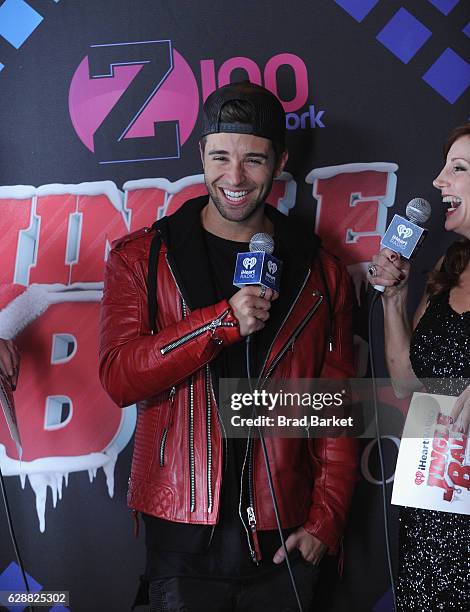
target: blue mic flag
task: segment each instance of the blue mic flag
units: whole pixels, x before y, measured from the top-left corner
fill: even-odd
[[[399,215],[395,214],[388,228],[381,241],[381,246],[388,248],[399,254],[409,260],[413,255],[415,251],[424,239],[427,231],[423,228],[409,220]]]
[[[281,272],[282,272],[282,262],[275,257],[264,251],[256,251],[252,252],[238,253],[236,263],[234,275],[233,284],[239,288],[250,285],[260,285],[274,290],[279,293]]]

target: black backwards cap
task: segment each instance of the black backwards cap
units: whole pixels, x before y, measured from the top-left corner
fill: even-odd
[[[247,81],[232,83],[215,90],[206,100],[203,107],[203,123],[201,137],[211,134],[224,132],[256,135],[284,145],[285,141],[286,122],[284,109],[277,97],[265,88]],[[252,110],[252,123],[238,122],[220,122],[220,116],[223,106],[231,101],[242,101],[248,103]]]

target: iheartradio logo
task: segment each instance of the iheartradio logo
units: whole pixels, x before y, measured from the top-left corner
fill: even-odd
[[[415,475],[415,484],[417,485],[421,485],[424,481],[425,480],[424,475],[421,471],[417,471]]]
[[[401,238],[405,239],[410,237],[413,235],[413,231],[411,228],[407,227],[403,224],[399,224],[397,228],[398,233]]]
[[[247,269],[252,269],[256,264],[256,257],[247,258],[249,257],[243,259],[243,266]]]
[[[277,264],[271,261],[268,261],[268,264],[267,264],[269,272],[273,275],[276,273],[277,269]]]

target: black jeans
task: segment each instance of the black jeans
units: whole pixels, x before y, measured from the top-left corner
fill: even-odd
[[[151,581],[150,586],[150,596],[151,612],[263,612],[268,610],[272,612],[297,612],[299,608],[294,594],[287,567],[285,566],[276,571],[258,578],[247,580],[220,580],[179,577]],[[319,569],[298,558],[291,566],[304,612],[309,612],[312,604],[315,585]]]

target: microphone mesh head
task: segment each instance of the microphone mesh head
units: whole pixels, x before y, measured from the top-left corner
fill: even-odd
[[[249,245],[250,252],[257,252],[261,251],[266,252],[269,254],[272,254],[274,250],[274,240],[269,234],[265,233],[257,233],[252,236]]]
[[[406,205],[406,215],[408,219],[417,224],[421,225],[427,222],[431,215],[431,207],[428,201],[422,198],[414,198]]]

